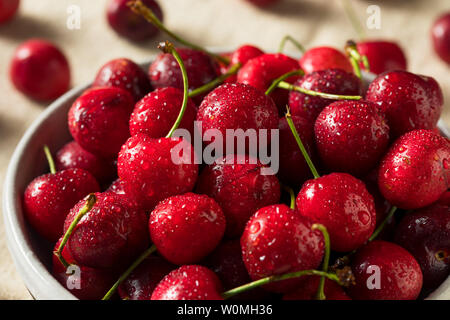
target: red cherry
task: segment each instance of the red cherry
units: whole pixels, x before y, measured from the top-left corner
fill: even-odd
[[[429,130],[414,130],[400,137],[391,147],[380,164],[378,182],[380,190],[384,197],[392,204],[403,209],[417,209],[431,204],[440,198],[449,188],[450,174],[450,143],[444,138]]]
[[[221,73],[223,74],[228,71],[230,66],[240,63],[243,66],[250,60],[265,53],[262,50],[254,46],[250,45],[242,45],[232,53],[229,54],[228,57],[230,60],[230,65],[221,67]],[[237,75],[232,75],[224,82],[228,83],[232,83],[237,82]]]
[[[229,155],[219,159],[203,170],[199,178],[197,186],[197,192],[206,194],[215,199],[222,208],[226,218],[226,234],[230,237],[236,237],[241,235],[246,223],[255,211],[265,206],[277,203],[280,198],[280,186],[278,180],[275,175],[263,175],[260,170],[265,167],[255,158],[245,155]]]
[[[186,193],[192,190],[195,184],[198,174],[198,165],[194,163],[194,149],[192,145],[184,139],[178,138],[167,138],[153,139],[144,134],[138,134],[128,139],[128,140],[123,146],[118,158],[118,174],[120,179],[124,181],[128,192],[138,199],[142,206],[147,209],[152,210],[158,202],[173,195]],[[179,155],[190,160],[183,162],[173,150],[176,147],[180,147],[187,152]],[[182,163],[174,163],[173,158],[174,156],[178,162],[180,159]]]
[[[185,265],[169,273],[157,286],[153,292],[150,300],[223,300],[220,293],[222,289],[220,281],[212,271],[204,267],[195,265]]]
[[[302,270],[315,269],[319,266],[322,260],[324,252],[324,244],[320,232],[311,230],[312,223],[307,219],[299,215],[295,211],[284,205],[271,205],[263,208],[257,211],[250,219],[246,226],[243,234],[241,238],[241,244],[243,259],[248,272],[250,276],[254,281],[268,276],[293,272]],[[294,279],[285,280],[267,285],[266,289],[277,292],[284,292],[297,288],[300,278]]]
[[[391,130],[391,136],[395,138],[409,131],[416,129],[431,129],[435,128],[443,107],[443,95],[438,83],[433,78],[415,74],[405,71],[394,71],[380,74],[370,85],[366,94],[366,100],[377,103],[382,111],[386,114]]]
[[[20,0],[1,0],[0,3],[0,23],[3,23],[13,18],[19,8]]]
[[[121,36],[133,41],[142,41],[153,37],[159,32],[157,28],[140,16],[132,11],[127,4],[129,0],[109,0],[106,13],[108,22],[112,29]],[[154,0],[142,0],[143,4],[150,8],[157,17],[161,20],[163,19],[163,13],[158,3]]]
[[[161,255],[172,263],[180,265],[198,262],[205,257],[215,249],[219,243],[225,231],[225,217],[219,205],[211,198],[205,195],[199,195],[192,193],[187,194],[172,196],[160,202],[150,214],[149,229],[152,241]]]
[[[68,270],[54,254],[52,257],[52,273],[58,282],[78,298],[82,300],[100,300],[113,284],[117,274],[116,270],[110,269],[100,269],[74,265]],[[76,263],[67,247],[64,247],[62,251],[62,255],[67,262],[71,264]],[[62,240],[61,237],[56,244],[54,250],[56,251],[59,247]],[[74,272],[74,274],[70,274],[70,272]]]
[[[338,50],[331,47],[317,47],[307,50],[303,55],[299,61],[301,68],[307,73],[311,73],[315,71],[323,70],[328,69],[341,69],[352,74],[353,68],[351,64],[345,54]]]
[[[308,277],[303,277],[298,289],[295,291],[288,293],[283,296],[283,300],[316,300],[320,277],[314,276],[306,276]],[[345,292],[337,283],[331,280],[327,279],[325,281],[324,292],[327,300],[352,300]]]
[[[100,183],[107,183],[113,180],[116,175],[116,168],[113,162],[99,157],[81,148],[81,146],[75,141],[71,141],[62,147],[57,153],[55,160],[56,167],[58,171],[74,168],[83,169],[90,172]]]
[[[407,61],[405,55],[403,51],[397,43],[389,41],[380,40],[376,41],[372,40],[373,41],[365,41],[357,43],[357,49],[360,54],[366,56],[368,60],[371,73],[379,74],[387,71],[398,70],[407,70]]]
[[[343,95],[361,95],[362,87],[361,81],[352,73],[347,72],[340,69],[327,69],[325,70],[321,70],[310,73],[301,78],[294,84],[298,86],[306,89],[325,93]],[[292,115],[295,115],[303,117],[313,123],[323,108],[336,100],[328,99],[316,96],[309,95],[296,91],[291,91],[289,95],[289,105]]]
[[[144,261],[122,282],[118,288],[118,292],[121,299],[136,300],[150,300],[152,294],[158,283],[176,267],[159,257],[151,256]]]
[[[299,65],[297,61],[283,54],[278,53],[276,54],[263,54],[247,61],[247,63],[238,71],[237,82],[250,85],[264,92],[269,88],[273,81],[286,73],[300,69]],[[288,97],[289,91],[281,89],[277,89],[270,94],[270,95],[280,110],[281,113],[284,113],[286,105],[288,101]],[[294,76],[287,79],[286,81],[290,83],[294,83],[298,76]]]
[[[397,245],[392,243],[378,240],[370,243],[358,250],[352,262],[352,270],[356,280],[356,285],[349,287],[350,296],[354,299],[365,300],[413,300],[417,298],[420,292],[422,285],[422,273],[418,263],[409,252]],[[376,285],[375,277],[379,277],[379,289],[374,288],[370,285]]]
[[[63,229],[64,221],[70,209],[81,199],[90,193],[99,191],[100,187],[94,177],[87,171],[80,169],[69,169],[51,174],[45,174],[34,179],[27,187],[24,193],[24,207],[25,215],[28,221],[38,233],[50,241],[55,242],[62,235]]]
[[[148,94],[137,103],[131,116],[129,125],[131,135],[135,135],[139,133],[144,133],[153,138],[160,138],[167,135],[178,117],[183,100],[183,91],[179,89],[171,87],[157,89]],[[197,112],[197,108],[190,98],[187,107],[179,127],[189,130],[192,137],[194,129],[194,122]]]
[[[85,214],[75,227],[68,240],[66,246],[71,253],[75,261],[85,266],[96,268],[111,268],[121,266],[125,266],[129,263],[148,247],[149,241],[148,229],[146,225],[148,220],[144,210],[140,210],[130,206],[122,198],[110,193],[95,193],[97,201],[90,211]],[[86,200],[80,200],[70,211],[64,223],[64,232],[66,232],[73,221],[80,211],[86,204]]]
[[[327,106],[319,115],[315,123],[315,137],[317,149],[323,163],[326,167],[332,171],[341,172],[346,172],[357,175],[366,174],[377,165],[380,159],[387,150],[389,142],[389,127],[386,122],[385,118],[374,103],[363,101],[337,101]]]
[[[134,106],[134,101],[130,93],[122,89],[114,87],[103,87],[90,89],[84,92],[73,104],[68,115],[68,126],[74,140],[84,149],[98,156],[106,158],[115,158],[123,144],[129,136],[128,122]]]
[[[273,4],[279,2],[279,0],[246,0],[247,2],[251,2],[250,3],[260,7],[265,7]]]
[[[123,58],[119,58],[110,61],[101,67],[97,74],[92,87],[118,87],[127,91],[133,95],[135,101],[139,100],[151,90],[150,82],[144,70],[138,65],[129,59]]]
[[[450,12],[447,12],[438,18],[433,24],[431,32],[434,49],[438,56],[444,61],[448,64],[450,64]]]
[[[299,213],[317,223],[323,224],[327,229],[329,233],[331,242],[331,248],[336,251],[343,252],[351,251],[363,245],[369,238],[372,234],[375,228],[376,218],[376,214],[373,197],[369,194],[363,182],[346,173],[333,173],[308,181],[304,184],[297,197],[296,202]]]
[[[10,78],[16,88],[23,93],[33,99],[44,101],[52,100],[57,98],[69,89],[70,81],[70,70],[68,62],[66,58],[59,48],[47,41],[39,39],[33,39],[25,42],[20,45],[15,52],[10,67]]]

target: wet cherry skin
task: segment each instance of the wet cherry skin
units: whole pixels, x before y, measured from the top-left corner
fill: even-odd
[[[370,72],[378,74],[388,71],[399,70],[407,70],[407,60],[401,47],[395,42],[383,40],[369,40],[357,43],[357,49],[360,54],[366,56],[369,62]]]

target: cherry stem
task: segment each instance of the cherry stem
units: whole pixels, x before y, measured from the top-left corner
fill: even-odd
[[[302,76],[305,74],[303,70],[299,69],[299,70],[292,71],[284,74],[278,78],[274,80],[265,93],[267,95],[271,94],[275,89],[279,87],[279,84],[288,78],[294,76]]]
[[[390,221],[397,209],[397,207],[393,205],[388,214],[382,222],[373,233],[369,239],[368,241],[370,242],[376,239],[381,232],[385,227],[389,221]]]
[[[279,46],[278,53],[282,53],[284,50],[285,45],[287,41],[289,41],[297,48],[303,53],[305,53],[306,50],[303,45],[291,36],[289,35],[285,35],[282,39]]]
[[[311,90],[307,89],[294,85],[291,84],[284,81],[280,81],[282,82],[279,82],[278,87],[283,89],[297,91],[308,95],[321,97],[323,98],[337,100],[358,100],[362,99],[362,96],[355,96],[341,95],[325,93]]]
[[[294,210],[295,210],[295,200],[296,200],[294,192],[292,188],[286,185],[282,185],[282,187],[285,191],[289,193],[290,197],[290,208]]]
[[[51,174],[55,174],[56,172],[55,164],[49,148],[47,145],[44,145],[43,149],[49,165],[50,171]]]
[[[362,55],[358,52],[356,43],[352,40],[350,40],[346,42],[345,50],[349,58],[354,70],[355,74],[361,79],[361,71],[360,64],[362,64],[367,72],[370,72],[370,68],[368,60],[366,56]]]
[[[342,0],[342,4],[346,15],[347,16],[351,23],[353,28],[358,36],[359,39],[361,40],[366,38],[366,35],[365,30],[362,25],[355,12],[353,7],[348,0]]]
[[[341,282],[339,278],[336,274],[315,270],[303,270],[295,272],[279,275],[275,275],[260,279],[243,285],[233,289],[227,291],[222,294],[223,299],[227,299],[236,295],[270,283],[295,278],[297,278],[308,275],[323,276],[340,284]]]
[[[133,12],[142,16],[149,22],[151,23],[161,31],[165,33],[172,38],[178,42],[182,44],[195,50],[201,51],[207,54],[217,60],[226,65],[230,62],[228,58],[215,54],[211,52],[200,46],[194,44],[184,39],[168,29],[165,26],[154,13],[153,11],[139,0],[130,0],[127,4]]]
[[[183,85],[183,100],[181,109],[175,122],[169,132],[166,136],[166,138],[170,138],[174,132],[179,126],[183,118],[185,111],[187,107],[188,99],[188,88],[189,88],[187,72],[183,61],[179,54],[173,45],[173,44],[168,41],[166,41],[159,44],[158,48],[164,52],[172,54],[178,63],[180,67],[182,73]]]
[[[213,89],[222,83],[228,78],[233,75],[237,73],[241,67],[241,63],[237,63],[237,64],[232,65],[226,73],[218,77],[212,81],[204,85],[193,90],[189,93],[189,97],[194,97],[206,92],[207,92]]]
[[[322,232],[324,240],[325,248],[325,253],[323,262],[322,267],[323,272],[328,272],[330,256],[330,239],[329,234],[325,226],[320,224],[313,224],[312,229],[315,230],[319,230]],[[326,300],[326,297],[324,291],[325,281],[326,279],[323,275],[320,279],[318,288],[317,295],[318,300]]]
[[[153,245],[152,246],[142,253],[133,263],[119,278],[105,295],[102,299],[103,300],[109,300],[114,294],[119,286],[136,268],[147,258],[156,251],[156,247],[157,246]]]
[[[311,159],[303,144],[301,139],[297,131],[293,122],[292,117],[290,113],[289,107],[287,107],[287,111],[285,116],[288,124],[300,149],[302,153],[304,158],[308,165],[314,177],[315,178],[319,178],[320,176]]]
[[[95,194],[91,193],[85,199],[86,203],[80,210],[74,219],[65,233],[61,242],[58,248],[54,253],[62,264],[67,268],[70,264],[66,261],[62,255],[62,251],[70,237],[74,229],[84,215],[90,211],[97,201]]]

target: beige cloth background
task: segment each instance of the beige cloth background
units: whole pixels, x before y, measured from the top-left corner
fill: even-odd
[[[33,37],[43,37],[53,41],[63,48],[71,63],[74,86],[91,80],[100,66],[110,59],[123,56],[140,61],[147,59],[156,53],[156,43],[165,37],[161,37],[140,45],[133,44],[117,37],[108,26],[105,20],[105,0],[22,0],[20,13],[13,22],[0,28],[0,181],[3,181],[11,153],[25,130],[44,108],[46,104],[39,104],[29,100],[13,89],[8,77],[9,62],[16,47],[24,40]],[[342,47],[346,40],[356,36],[348,20],[344,15],[340,1],[336,0],[284,0],[270,9],[262,10],[254,7],[241,0],[159,0],[165,14],[165,21],[170,28],[191,40],[205,46],[233,47],[243,43],[252,43],[272,51],[276,50],[282,35],[291,34],[308,47],[326,44]],[[436,58],[432,50],[429,33],[434,18],[442,12],[450,9],[450,2],[446,0],[387,0],[383,1],[351,0],[363,23],[367,17],[366,8],[373,3],[381,6],[381,30],[367,30],[369,37],[398,39],[408,54],[410,71],[433,76],[441,83],[448,104],[443,116],[450,125],[450,86],[449,67]],[[0,299],[30,299],[29,295],[14,267],[5,243],[3,219],[0,223]],[[78,5],[81,9],[81,30],[70,30],[66,27],[67,9],[71,5]]]

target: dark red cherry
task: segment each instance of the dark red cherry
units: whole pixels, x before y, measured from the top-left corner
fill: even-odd
[[[320,277],[314,276],[308,276],[301,278],[301,284],[299,284],[299,288],[292,292],[288,293],[283,296],[283,300],[316,300],[319,284]],[[345,292],[342,287],[335,282],[329,279],[325,279],[324,293],[327,300],[352,300]]]
[[[322,260],[324,252],[324,243],[320,232],[311,230],[312,222],[308,219],[301,216],[296,212],[285,205],[272,205],[260,209],[252,216],[246,226],[241,239],[242,256],[249,275],[254,281],[268,276],[310,269],[316,269]],[[286,292],[298,287],[300,279],[296,278],[269,284],[266,289],[277,292]]]
[[[306,89],[325,93],[343,95],[361,95],[362,89],[361,81],[353,74],[340,69],[327,69],[316,71],[308,74],[296,81],[295,85]],[[311,122],[315,121],[317,117],[324,107],[335,101],[336,100],[326,99],[321,97],[308,95],[297,91],[291,91],[289,95],[289,105],[292,115],[300,116]]]
[[[150,300],[224,300],[221,296],[222,287],[219,279],[212,271],[204,267],[195,265],[185,265],[169,273],[157,286],[153,292]]]
[[[129,188],[125,188],[125,182],[120,180],[121,179],[116,179],[105,191],[104,193],[111,193],[122,198],[124,201],[128,202],[129,205],[138,208],[146,209],[145,208],[139,201],[139,200],[134,194],[130,193]]]
[[[418,297],[422,287],[422,273],[419,265],[412,255],[407,251],[401,247],[393,243],[377,240],[369,243],[357,251],[352,262],[352,270],[356,280],[356,285],[350,286],[349,291],[350,295],[353,299],[364,300],[413,300]]]
[[[214,250],[217,246],[222,238],[225,231],[225,217],[219,205],[211,198],[205,195],[200,195],[192,193],[185,193],[187,194],[173,196],[161,201],[150,214],[149,229],[151,238],[159,253],[170,262],[180,265],[198,262]]]
[[[92,86],[95,87],[118,87],[127,91],[132,95],[135,101],[139,100],[151,90],[150,82],[146,73],[141,67],[129,59],[123,58],[119,58],[110,61],[101,67],[97,74]]]
[[[417,260],[421,268],[423,275],[423,290],[425,295],[429,293],[440,285],[450,275],[450,206],[441,204],[435,204],[426,208],[405,215],[397,227],[395,237],[395,242],[410,252]]]
[[[150,300],[152,294],[158,283],[176,267],[160,257],[154,256],[150,256],[145,260],[122,282],[118,288],[118,292],[121,299],[134,300]]]
[[[368,60],[371,73],[379,74],[387,71],[400,70],[407,70],[407,61],[404,53],[400,46],[395,42],[388,41],[382,40],[371,40],[357,43],[357,49],[360,54],[366,56]]]
[[[135,258],[149,246],[149,237],[147,225],[148,219],[144,210],[137,209],[131,206],[121,198],[111,193],[95,193],[97,201],[90,211],[85,214],[75,227],[72,232],[66,245],[76,262],[82,265],[94,268],[115,268],[121,266],[126,266]],[[86,205],[86,200],[81,200],[71,209],[64,223],[64,232],[67,232],[68,228],[79,212]]]
[[[389,143],[389,127],[383,114],[378,109],[376,104],[365,101],[355,101],[348,100],[344,101],[337,101],[325,107],[316,120],[314,130],[317,149],[323,164],[331,171],[340,172],[346,172],[360,176],[367,173],[377,165],[380,159],[386,153]]]
[[[393,71],[381,74],[370,84],[366,95],[366,99],[379,105],[380,109],[385,113],[388,120],[391,131],[391,136],[395,138],[409,131],[416,129],[434,129],[441,114],[443,106],[443,95],[438,83],[433,78],[415,74],[405,71]]]
[[[192,190],[197,179],[198,173],[198,165],[194,163],[194,149],[192,145],[184,139],[178,138],[166,138],[154,139],[144,134],[138,134],[128,139],[128,140],[123,146],[118,158],[118,174],[120,179],[125,182],[125,187],[129,193],[133,195],[139,201],[142,206],[148,210],[152,210],[157,203],[173,195],[182,194]]]
[[[68,126],[74,140],[84,149],[98,156],[106,158],[115,158],[123,144],[129,136],[128,122],[134,106],[134,101],[130,93],[122,89],[114,87],[102,87],[87,90],[73,103],[68,115]]]
[[[326,227],[329,233],[331,242],[331,248],[336,251],[343,252],[351,251],[363,245],[369,238],[372,234],[375,228],[376,218],[376,214],[373,197],[369,194],[363,182],[346,173],[332,173],[321,177],[307,181],[303,186],[297,197],[296,202],[299,213],[303,216],[308,218],[314,222],[322,224]]]
[[[383,159],[380,165],[379,172],[378,182],[380,190],[383,195],[389,202],[398,207],[404,209],[415,209],[427,206],[439,199],[449,189],[450,177],[450,143],[444,138],[430,130],[415,130],[409,132],[397,139]]]
[[[62,255],[67,262],[72,265],[67,268],[60,262],[56,255],[52,255],[52,273],[61,285],[78,298],[82,300],[100,300],[113,284],[117,277],[117,271],[113,269],[104,269],[85,267],[87,266],[76,265],[76,263],[67,247],[64,247],[62,251]],[[56,244],[54,250],[56,251],[59,247],[62,240],[61,237]]]
[[[148,94],[137,103],[131,116],[129,125],[131,135],[135,135],[139,133],[144,133],[153,138],[160,138],[167,135],[175,122],[177,118],[181,108],[183,100],[183,91],[179,89],[171,87],[157,89]],[[193,136],[194,126],[194,122],[197,112],[197,108],[190,98],[189,100],[179,128],[187,129]]]
[[[45,101],[54,100],[69,89],[71,75],[68,61],[60,49],[53,44],[45,40],[39,39],[31,39],[21,44],[15,52],[10,67],[10,78],[16,88],[24,94],[35,100]]]
[[[432,27],[431,33],[433,44],[434,49],[438,56],[444,61],[448,64],[450,64],[450,12],[447,12],[438,18],[434,23]]]
[[[277,203],[280,198],[280,186],[278,180],[274,174],[262,174],[262,169],[269,170],[266,166],[262,165],[260,161],[253,157],[241,155],[229,155],[222,158],[218,159],[211,165],[205,168],[200,175],[197,186],[197,192],[206,194],[215,199],[222,208],[226,218],[226,235],[230,237],[237,237],[241,235],[247,222],[254,212],[263,207],[268,205]]]
[[[112,29],[121,36],[133,41],[142,41],[153,37],[159,32],[157,28],[140,16],[132,11],[127,4],[129,0],[110,0],[107,5],[106,13],[108,22]],[[150,8],[160,21],[163,19],[163,13],[158,3],[154,0],[142,0],[143,4]]]
[[[20,4],[20,0],[1,0],[0,3],[0,23],[3,23],[12,19],[16,13],[18,9]]]
[[[317,47],[307,50],[300,59],[299,63],[302,69],[307,73],[311,73],[315,71],[323,70],[328,69],[341,69],[352,74],[353,68],[351,64],[345,54],[335,48],[322,46],[324,47]]]
[[[71,141],[65,145],[56,153],[55,164],[58,171],[74,168],[83,169],[90,172],[101,184],[111,182],[117,174],[116,168],[113,161],[104,159],[93,154],[81,148],[81,146],[75,141]]]
[[[247,63],[239,70],[237,80],[240,83],[250,85],[264,92],[269,88],[273,81],[286,73],[300,69],[299,65],[297,61],[283,54],[278,53],[276,54],[263,54],[247,61]],[[285,112],[285,107],[288,101],[288,91],[283,89],[275,89],[270,95],[280,110],[280,114]],[[293,83],[300,77],[294,76],[285,80],[288,82]]]
[[[24,193],[24,210],[27,220],[38,233],[50,241],[56,242],[63,232],[63,224],[69,211],[77,202],[90,193],[99,191],[100,187],[94,177],[87,171],[80,169],[68,169],[52,174],[52,173],[43,175],[36,178],[28,185]]]

